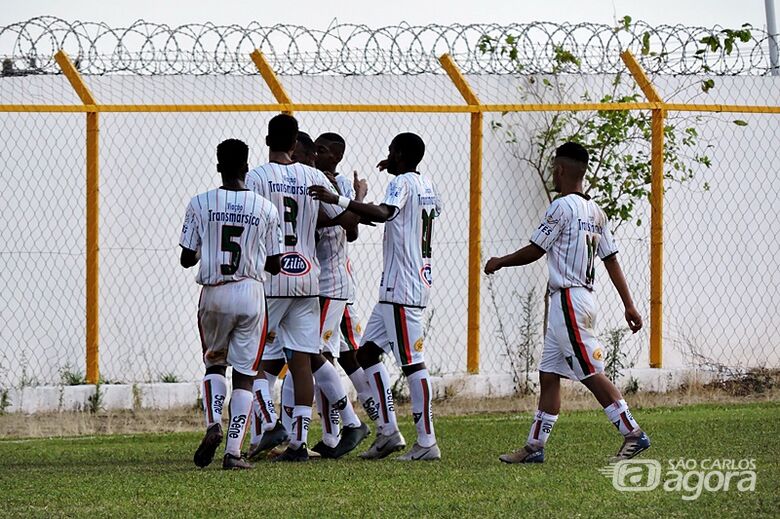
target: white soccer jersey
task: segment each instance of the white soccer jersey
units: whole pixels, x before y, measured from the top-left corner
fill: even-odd
[[[327,298],[349,300],[354,299],[354,289],[351,269],[348,269],[347,237],[345,229],[339,226],[332,226],[319,229],[316,250],[321,269],[320,274],[320,295]],[[351,182],[346,176],[339,174],[336,177],[337,189],[342,196],[354,199],[354,189]]]
[[[308,195],[308,188],[314,184],[334,189],[323,173],[311,167],[296,163],[286,165],[277,163],[269,163],[251,170],[247,175],[246,183],[248,187],[270,201],[277,209],[281,220],[283,239],[283,249],[281,261],[281,271],[277,276],[272,276],[266,287],[266,297],[310,297],[319,295],[319,282],[320,268],[315,249],[315,235],[320,206],[328,218],[334,219],[344,211],[336,205],[323,204]]]
[[[183,247],[201,253],[196,282],[202,285],[219,285],[227,282],[250,278],[263,282],[265,277],[264,270],[266,257],[282,253],[282,240],[278,212],[269,201],[248,190],[231,190],[219,188],[195,196],[188,205],[179,244]]]
[[[550,290],[556,292],[563,288],[578,287],[593,288],[596,256],[604,260],[618,252],[604,211],[586,195],[576,193],[558,198],[549,206],[541,223],[532,235],[530,241],[547,252]]]
[[[395,303],[408,306],[424,307],[428,304],[429,292],[432,281],[431,252],[431,243],[434,219],[439,216],[441,209],[440,200],[430,180],[417,172],[408,172],[397,176],[389,185],[383,203],[397,208],[392,217],[385,223],[383,242],[383,273],[380,285],[379,302]]]

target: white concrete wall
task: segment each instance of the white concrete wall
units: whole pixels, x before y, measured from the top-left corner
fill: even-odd
[[[250,143],[252,164],[266,160],[263,142],[268,113],[223,113],[219,114],[105,114],[101,116],[101,371],[107,379],[125,382],[157,381],[167,372],[183,380],[196,380],[201,370],[195,313],[198,290],[192,273],[177,266],[177,240],[184,208],[190,196],[219,184],[213,149],[222,138],[239,137]],[[778,162],[779,116],[711,115],[696,123],[714,164],[688,186],[671,186],[666,199],[666,366],[684,366],[679,344],[688,341],[725,364],[779,365],[774,329],[780,326],[777,291],[780,281],[776,266],[780,252],[774,167]],[[0,114],[4,187],[0,195],[4,225],[0,226],[0,320],[0,387],[58,382],[63,366],[83,367],[84,321],[84,114]],[[300,113],[301,128],[313,134],[337,130],[349,143],[341,171],[358,170],[370,180],[370,198],[379,199],[389,178],[373,169],[395,133],[409,130],[421,134],[429,147],[421,169],[433,177],[446,203],[434,233],[435,281],[430,309],[429,363],[435,374],[459,373],[465,369],[468,208],[468,115]],[[537,180],[512,154],[509,146],[485,125],[483,247],[485,257],[508,252],[524,244],[546,206]],[[88,78],[97,98],[106,102],[227,103],[272,102],[258,77],[161,77],[110,76]],[[323,76],[282,78],[293,98],[302,102],[461,103],[457,93],[444,76],[380,76],[345,78]],[[496,331],[501,320],[511,340],[517,340],[518,298],[534,287],[540,295],[546,279],[542,263],[524,269],[501,273],[494,279],[498,311],[493,306],[483,279],[481,353],[483,373],[507,373],[508,363]],[[648,208],[642,206],[643,226],[624,225],[617,234],[623,265],[641,312],[648,317]],[[381,270],[381,230],[367,228],[353,248],[353,261],[359,280],[358,309],[365,318],[371,310]],[[0,79],[0,102],[75,102],[60,76]],[[778,88],[766,78],[719,78],[714,99],[725,102],[729,92],[750,94],[751,103],[777,103]],[[515,102],[517,80],[509,77],[480,76],[472,78],[486,102]],[[599,274],[600,330],[622,325],[619,302],[602,269]],[[645,330],[625,342],[641,367],[646,365],[648,334]],[[605,77],[574,78],[571,95],[604,88]],[[660,91],[674,93],[692,81],[659,77]],[[510,116],[520,127],[533,128],[534,113]],[[730,123],[738,118],[749,122],[745,128]],[[700,189],[705,179],[713,188],[707,193]]]

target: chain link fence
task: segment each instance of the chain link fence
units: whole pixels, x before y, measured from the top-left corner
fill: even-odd
[[[40,19],[0,28],[0,53],[8,53],[0,83],[0,118],[6,186],[0,196],[8,220],[0,230],[3,322],[0,385],[58,383],[65,374],[83,372],[85,332],[84,116],[78,113],[23,113],[8,107],[81,104],[50,56],[61,46],[70,52],[100,105],[210,105],[210,112],[109,112],[100,114],[100,370],[106,381],[195,380],[202,371],[195,317],[198,291],[193,272],[179,268],[177,239],[187,199],[218,184],[214,147],[223,139],[236,136],[250,144],[250,164],[264,163],[267,111],[227,111],[216,106],[277,103],[253,66],[248,52],[262,48],[295,104],[396,106],[383,112],[298,111],[300,127],[313,136],[332,130],[343,135],[348,145],[340,172],[356,171],[369,179],[369,200],[380,200],[390,178],[374,169],[394,135],[405,130],[421,134],[428,148],[421,169],[431,175],[442,195],[445,207],[434,234],[435,282],[427,315],[428,361],[432,374],[465,374],[468,347],[469,115],[441,108],[406,112],[403,105],[464,106],[464,101],[434,56],[450,51],[483,105],[551,104],[613,101],[639,93],[616,53],[642,39],[643,30],[664,45],[676,46],[665,63],[646,55],[640,59],[666,103],[780,105],[776,80],[765,76],[764,35],[755,31],[747,49],[709,59],[710,71],[737,77],[715,77],[715,87],[704,93],[700,65],[688,43],[711,33],[706,30],[639,27],[619,33],[605,26],[470,26],[369,29],[349,26],[320,33],[294,27],[228,29],[190,26],[174,29],[143,23],[119,31],[100,24],[69,24],[57,19]],[[691,147],[677,143],[675,158],[687,168],[682,176],[667,156],[669,175],[665,197],[664,366],[779,367],[778,345],[770,331],[780,324],[776,302],[779,278],[775,266],[778,251],[772,172],[780,115],[671,111],[668,122],[679,140],[696,131]],[[525,244],[549,202],[539,137],[564,119],[555,136],[571,135],[576,125],[606,117],[601,111],[491,111],[485,114],[483,131],[482,258],[510,252]],[[535,370],[541,350],[547,270],[543,262],[481,279],[480,371],[487,374],[513,374],[522,385],[527,370]],[[645,196],[639,196],[631,213],[616,229],[620,258],[638,308],[647,321],[649,313],[650,206]],[[648,329],[626,336],[619,300],[603,269],[597,272],[598,328],[616,352],[619,368],[648,366]],[[365,322],[375,300],[381,269],[381,228],[364,228],[350,252],[358,281],[357,307]],[[477,50],[483,36],[501,39],[513,34],[523,41],[521,67]],[[553,70],[557,44],[566,44],[582,58],[581,74]],[[649,151],[649,140],[635,135],[618,152],[641,160]]]

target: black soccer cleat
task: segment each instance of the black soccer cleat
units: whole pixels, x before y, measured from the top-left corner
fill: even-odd
[[[306,445],[304,442],[298,449],[294,449],[290,446],[280,455],[273,459],[274,462],[305,462],[309,460],[308,450]]]
[[[222,468],[225,470],[243,470],[252,469],[255,467],[246,461],[243,457],[237,456],[227,453],[226,452],[223,458]]]
[[[329,446],[321,440],[314,446],[313,446],[311,450],[317,453],[324,459],[332,459],[337,457],[334,454],[334,448]]]
[[[256,445],[250,446],[250,450],[247,454],[247,459],[251,460],[255,459],[258,455],[264,451],[272,449],[277,446],[288,440],[289,436],[286,430],[279,419],[272,430],[262,434],[260,441]]]
[[[207,466],[213,461],[215,453],[223,438],[223,434],[221,426],[219,423],[213,423],[207,430],[199,446],[194,455],[193,461],[198,468],[203,468]]]
[[[366,438],[370,435],[370,429],[365,423],[361,423],[358,427],[344,427],[341,432],[341,437],[339,443],[332,449],[333,453],[332,457],[338,459],[352,451]]]

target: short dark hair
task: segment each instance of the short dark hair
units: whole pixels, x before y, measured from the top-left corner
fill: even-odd
[[[297,135],[297,141],[302,144],[304,150],[308,153],[314,152],[315,145],[309,134],[300,130]]]
[[[555,158],[564,158],[572,160],[582,164],[586,169],[589,161],[589,155],[587,150],[579,143],[569,141],[563,144],[556,149]]]
[[[286,152],[294,148],[296,142],[298,131],[298,122],[294,117],[288,114],[280,114],[273,117],[268,124],[268,130],[267,143],[271,151]]]
[[[248,161],[248,154],[249,148],[243,141],[236,139],[226,139],[217,146],[217,160],[223,172],[228,173],[247,165]]]
[[[417,166],[424,156],[425,150],[425,145],[421,137],[413,133],[408,132],[399,134],[392,140],[395,145],[395,149],[401,153],[407,165],[414,167]]]
[[[345,146],[345,141],[343,137],[336,133],[332,132],[327,132],[320,135],[317,140],[322,139],[332,142],[338,143]]]

